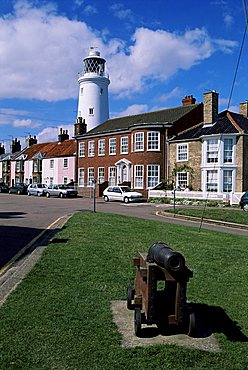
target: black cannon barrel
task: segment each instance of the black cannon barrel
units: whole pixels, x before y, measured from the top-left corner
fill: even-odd
[[[158,265],[172,272],[178,272],[185,268],[185,260],[182,254],[176,252],[166,244],[163,242],[157,242],[150,246],[147,257],[147,261],[150,262],[154,262]]]

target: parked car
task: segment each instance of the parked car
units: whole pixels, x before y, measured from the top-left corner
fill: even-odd
[[[3,192],[8,192],[9,190],[9,188],[7,184],[3,182],[0,182],[0,193]]]
[[[49,185],[45,190],[45,193],[46,197],[55,196],[62,198],[65,197],[76,197],[78,193],[75,189],[70,188],[67,186],[63,184],[51,184],[53,185]]]
[[[240,200],[240,205],[241,209],[242,209],[247,212],[248,212],[248,189],[242,196]]]
[[[9,188],[9,193],[12,194],[12,193],[15,194],[19,194],[17,195],[23,194],[27,194],[27,185],[23,183],[16,183],[16,184],[10,187]]]
[[[132,190],[127,186],[109,186],[103,191],[103,195],[104,201],[121,201],[126,203],[134,201],[141,201],[144,199],[142,194],[138,192]]]
[[[45,190],[47,187],[47,185],[46,184],[38,183],[34,183],[36,184],[31,184],[28,186],[27,193],[29,196],[34,195],[38,196],[42,196],[45,195]]]

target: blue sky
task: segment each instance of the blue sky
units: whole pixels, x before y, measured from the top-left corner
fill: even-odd
[[[107,61],[107,68],[110,76],[109,97],[110,116],[114,117],[179,106],[184,95],[193,95],[200,103],[203,99],[203,92],[215,89],[220,95],[220,110],[226,110],[245,26],[244,0],[193,0],[189,1],[175,0],[134,0],[130,1],[94,0],[24,1],[0,0],[0,140],[7,148],[13,136],[24,142],[26,135],[37,135],[39,143],[56,139],[60,126],[68,130],[72,133],[77,111],[78,83],[78,73],[82,71],[82,60],[88,53],[89,47],[96,46]],[[248,44],[246,39],[229,109],[238,111],[239,103],[248,99]]]

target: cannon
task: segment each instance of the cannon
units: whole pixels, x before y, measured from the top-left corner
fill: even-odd
[[[193,273],[185,264],[185,259],[183,255],[175,251],[163,242],[156,242],[150,246],[148,253],[141,252],[133,258],[133,262],[136,268],[136,273],[134,290],[130,285],[127,290],[127,308],[134,311],[134,328],[136,336],[142,336],[142,324],[151,325],[156,324],[161,333],[166,334],[173,327],[178,332],[187,334],[193,336],[195,328],[195,317],[191,307],[187,302],[186,293],[187,283],[192,276],[193,278]]]

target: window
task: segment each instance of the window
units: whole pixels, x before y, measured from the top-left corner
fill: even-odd
[[[188,144],[178,144],[177,147],[177,161],[187,161],[188,159]]]
[[[134,151],[143,151],[144,149],[144,133],[142,132],[138,132],[140,133],[135,133],[134,140]]]
[[[156,186],[159,182],[159,172],[160,166],[158,165],[148,165],[147,168],[147,187],[150,188]]]
[[[94,115],[94,108],[89,108],[89,115]]]
[[[135,165],[135,171],[134,176],[135,176],[134,180],[134,184],[135,188],[141,188],[142,190],[143,186],[143,177],[144,169],[143,165]]]
[[[85,142],[80,142],[79,145],[79,156],[81,157],[85,157]]]
[[[109,167],[109,177],[108,182],[109,180],[109,186],[111,186],[115,185],[116,171],[116,167]]]
[[[64,158],[63,162],[63,166],[64,168],[68,168],[68,158]]]
[[[103,88],[100,88],[100,95],[104,94],[103,93]]]
[[[98,155],[100,156],[105,155],[105,141],[106,140],[102,139],[98,141]]]
[[[94,176],[94,168],[88,168],[88,186],[93,186]]]
[[[183,189],[187,188],[188,184],[188,172],[184,172],[186,171],[182,172],[177,172],[176,181],[177,188],[178,187]]]
[[[99,167],[98,170],[98,182],[99,184],[104,183],[105,179],[105,171],[104,167]]]
[[[218,188],[218,171],[216,170],[210,170],[208,171],[207,172],[207,183],[206,190],[210,192],[217,192]]]
[[[218,161],[218,140],[216,139],[211,139],[207,141],[207,163],[217,163]]]
[[[116,153],[116,138],[113,138],[109,139],[109,155],[115,155]]]
[[[50,160],[50,169],[53,169],[54,167],[54,160]]]
[[[121,137],[121,146],[120,150],[121,154],[127,154],[128,152],[128,137]]]
[[[88,144],[88,157],[93,157],[95,153],[95,142],[93,141],[89,141]]]
[[[66,177],[64,177],[63,180],[64,185],[66,185],[68,182],[68,178]]]
[[[54,184],[53,183],[53,177],[50,177],[49,182],[50,185]]]
[[[233,161],[233,139],[227,138],[228,139],[224,139],[224,163],[232,163]]]
[[[155,150],[160,150],[160,141],[159,143],[160,137],[160,133],[158,132],[148,132],[147,137],[147,149],[148,151]]]
[[[223,192],[228,192],[232,191],[232,170],[224,170],[223,173]]]
[[[80,92],[81,95],[83,95],[83,87],[81,87]]]
[[[84,168],[79,168],[78,181],[78,185],[80,186],[84,186],[84,172],[85,174]]]

